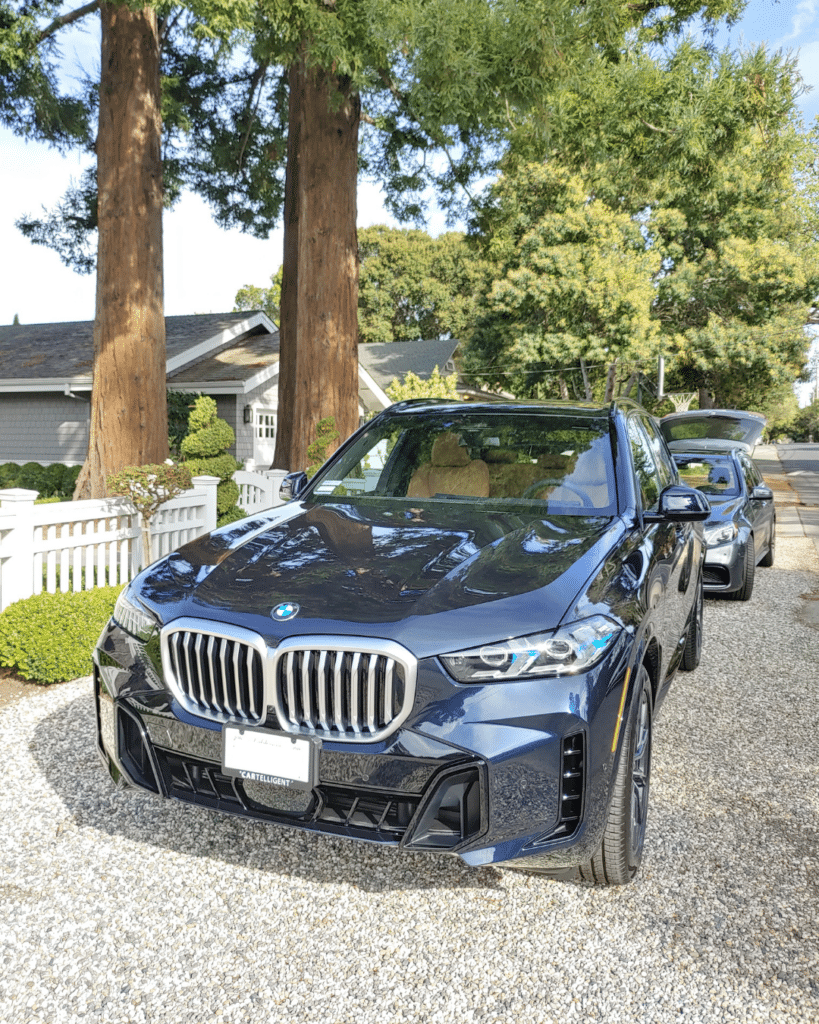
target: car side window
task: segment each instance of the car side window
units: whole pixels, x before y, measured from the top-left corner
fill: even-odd
[[[755,466],[748,457],[741,456],[740,459],[742,469],[745,480],[748,493],[750,495],[756,485],[762,482],[761,476]]]
[[[632,416],[627,419],[627,428],[636,478],[641,492],[643,511],[652,511],[658,507],[659,495],[662,489],[662,482],[655,463],[650,442],[646,433],[637,417]]]
[[[641,417],[640,421],[646,432],[654,458],[661,480],[661,490],[678,482],[678,474],[676,466],[670,454],[660,431],[653,421],[646,417]]]

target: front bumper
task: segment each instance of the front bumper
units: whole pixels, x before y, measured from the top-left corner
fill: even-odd
[[[587,860],[597,849],[604,829],[614,768],[628,649],[625,635],[605,659],[586,674],[558,679],[462,686],[452,681],[434,658],[419,662],[416,702],[411,715],[397,732],[380,743],[323,743],[319,754],[318,785],[308,793],[229,776],[222,771],[222,726],[183,710],[164,684],[157,654],[110,623],[94,652],[98,749],[112,777],[161,795],[233,814],[297,828],[409,849],[456,853],[470,864],[488,864],[537,854],[539,865],[562,870]]]
[[[711,593],[729,593],[740,589],[744,581],[744,567],[747,537],[740,534],[733,541],[707,547],[703,569],[703,583],[705,591]]]

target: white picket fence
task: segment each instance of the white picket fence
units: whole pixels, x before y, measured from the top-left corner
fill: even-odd
[[[11,603],[34,594],[76,591],[123,584],[133,578],[142,567],[141,518],[127,499],[119,498],[35,505],[36,491],[9,489],[0,491],[0,612]],[[219,480],[214,476],[193,477],[193,488],[163,505],[151,521],[152,557],[159,558],[217,526],[216,490]],[[249,515],[279,503],[278,491],[284,471],[271,471],[259,474],[240,471],[234,477],[240,488],[239,504]]]

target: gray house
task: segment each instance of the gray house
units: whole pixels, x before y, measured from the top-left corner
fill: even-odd
[[[87,452],[93,360],[93,321],[69,323],[0,326],[0,461],[81,464]],[[220,416],[230,424],[236,433],[235,457],[241,461],[253,460],[257,465],[269,465],[273,456],[278,398],[279,340],[277,328],[262,311],[166,317],[167,389],[207,394],[216,400]],[[452,356],[456,343],[450,340],[364,345],[359,346],[359,396],[362,415],[391,404],[384,391],[391,381],[410,370],[426,379],[437,365],[442,372],[453,373]]]

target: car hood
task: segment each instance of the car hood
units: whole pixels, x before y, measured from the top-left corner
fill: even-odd
[[[742,496],[734,497],[722,502],[716,502],[713,495],[707,495],[711,504],[711,512],[706,523],[711,524],[719,523],[740,517],[744,508],[745,500]]]
[[[686,451],[709,450],[715,447],[739,447],[750,453],[759,440],[766,424],[765,416],[739,410],[699,410],[666,415],[660,422],[660,429],[671,451]]]
[[[240,531],[219,531],[184,547],[155,566],[140,580],[140,597],[165,621],[183,614],[241,623],[269,637],[320,632],[378,635],[406,641],[418,652],[435,616],[446,618],[447,626],[435,625],[433,633],[449,632],[453,648],[466,636],[513,635],[555,627],[624,528],[619,519],[575,517],[538,518],[529,512],[475,510],[468,502],[432,503],[408,509],[405,503],[385,502],[309,505],[294,503],[262,525]],[[298,605],[297,615],[286,622],[274,622],[272,612],[281,604]],[[440,634],[431,646],[442,650]]]

